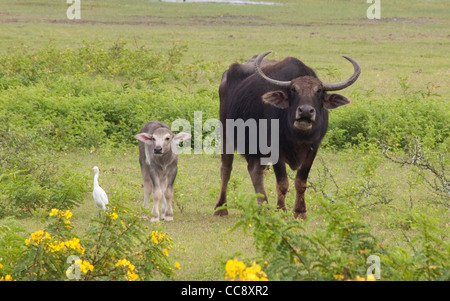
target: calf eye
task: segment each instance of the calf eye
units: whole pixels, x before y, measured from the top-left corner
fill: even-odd
[[[150,139],[153,141],[155,141],[155,138],[153,137]]]
[[[171,139],[168,137],[166,137],[165,140],[168,141]]]

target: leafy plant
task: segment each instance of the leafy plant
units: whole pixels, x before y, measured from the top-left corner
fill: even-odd
[[[319,204],[315,212],[305,221],[299,221],[267,204],[257,205],[254,195],[242,195],[230,207],[241,210],[243,216],[233,229],[243,227],[246,233],[253,236],[255,245],[260,253],[260,262],[268,262],[264,269],[269,279],[274,280],[364,280],[366,275],[368,280],[374,277],[368,273],[368,256],[378,256],[382,272],[380,276],[382,280],[448,280],[450,276],[448,272],[450,248],[444,232],[438,225],[440,221],[426,214],[418,212],[409,213],[412,229],[418,234],[404,233],[408,248],[398,246],[390,250],[382,246],[380,240],[372,234],[369,226],[364,220],[360,211],[354,203],[332,202],[317,195]]]
[[[171,264],[168,258],[169,252],[172,248],[172,240],[160,230],[154,229],[150,236],[141,219],[130,212],[128,208],[122,206],[105,213],[103,218],[91,220],[89,228],[82,235],[76,235],[71,223],[72,212],[68,210],[61,210],[53,208],[46,218],[47,222],[43,230],[39,230],[32,233],[25,239],[18,239],[18,232],[24,229],[4,225],[0,228],[2,234],[0,241],[4,242],[15,241],[11,246],[15,248],[15,252],[2,252],[1,263],[9,266],[5,271],[15,280],[135,280],[170,279],[178,265]]]

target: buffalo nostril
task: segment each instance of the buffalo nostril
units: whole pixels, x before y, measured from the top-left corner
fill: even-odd
[[[297,111],[299,116],[302,117],[312,117],[315,113],[315,108],[309,105],[303,105],[299,107],[298,107]]]

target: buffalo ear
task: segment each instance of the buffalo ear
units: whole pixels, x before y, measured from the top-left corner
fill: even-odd
[[[324,108],[329,109],[333,109],[343,105],[349,104],[350,102],[350,100],[346,97],[339,94],[331,94],[325,96],[324,107]]]
[[[153,134],[144,133],[140,133],[136,135],[135,138],[140,141],[145,143],[150,144],[153,136],[151,135]]]
[[[266,93],[262,96],[262,100],[263,102],[271,105],[281,109],[285,109],[289,107],[289,101],[288,97],[285,92],[281,91],[271,91]]]

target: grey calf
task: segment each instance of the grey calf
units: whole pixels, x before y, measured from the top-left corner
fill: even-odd
[[[177,143],[190,138],[190,134],[182,132],[174,135],[165,123],[157,121],[150,121],[143,126],[140,132],[135,137],[139,142],[139,159],[143,180],[144,200],[143,205],[145,208],[149,207],[149,199],[153,189],[153,205],[151,223],[160,220],[159,207],[159,202],[162,201],[161,208],[161,219],[167,221],[173,221],[173,208],[172,204],[173,196],[173,187],[177,172],[177,154],[173,150]]]

